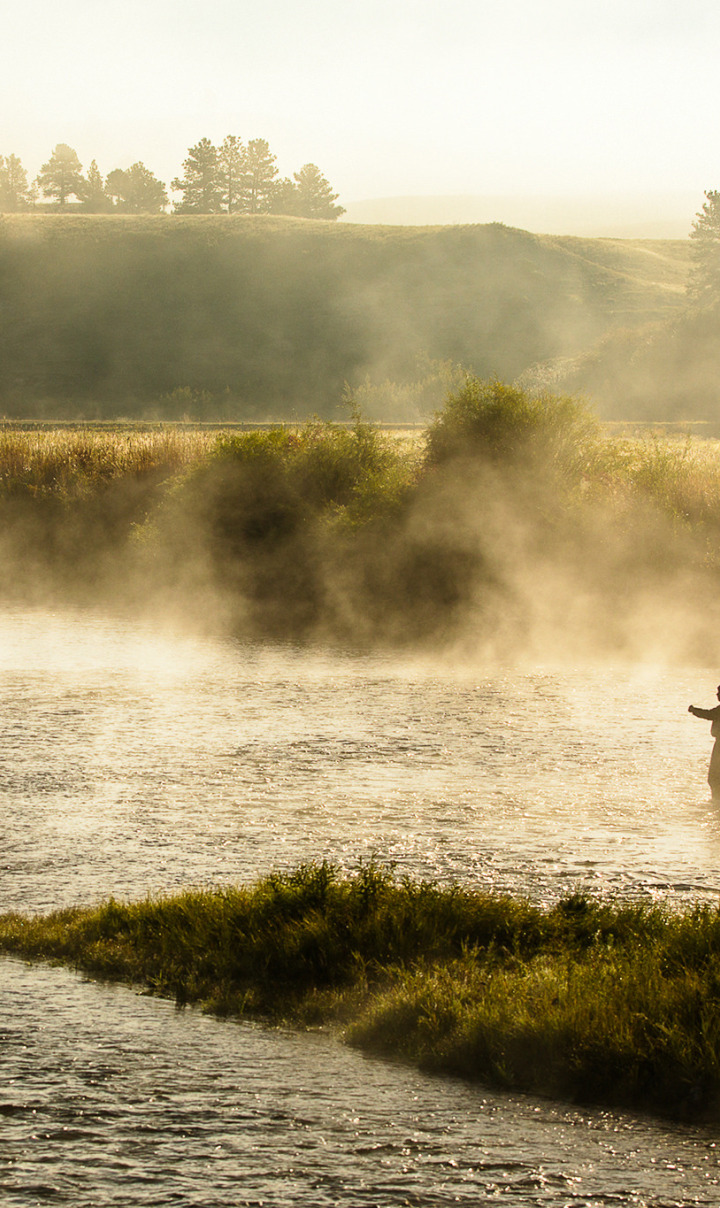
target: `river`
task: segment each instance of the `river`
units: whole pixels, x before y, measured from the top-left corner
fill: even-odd
[[[401,873],[479,884],[549,902],[571,890],[672,902],[716,900],[720,887],[720,813],[706,791],[709,725],[687,715],[687,704],[713,705],[717,674],[712,670],[596,665],[502,669],[379,654],[193,638],[90,615],[37,611],[0,614],[1,778],[0,908],[35,911],[116,896],[134,898],[183,886],[253,879],[262,872],[325,856],[350,869],[371,858],[393,861]],[[469,1205],[489,1197],[510,1205],[586,1206],[720,1204],[720,1172],[713,1133],[616,1113],[590,1112],[431,1077],[345,1049],[335,1039],[218,1021],[118,987],[85,981],[72,972],[3,959],[1,990],[0,1186],[3,1204],[134,1205]]]

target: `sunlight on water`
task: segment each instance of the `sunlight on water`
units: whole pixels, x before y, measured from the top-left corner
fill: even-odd
[[[39,910],[116,895],[134,897],[187,884],[249,880],[270,869],[326,856],[348,867],[375,856],[412,875],[469,881],[549,901],[572,889],[682,902],[720,891],[720,817],[704,780],[711,743],[708,724],[688,716],[687,704],[712,705],[718,673],[604,666],[532,667],[510,672],[338,651],[191,639],[92,617],[34,613],[0,616],[0,687],[2,710],[0,905],[5,909]],[[325,1037],[294,1036],[216,1021],[114,988],[84,983],[68,972],[4,960],[0,1018],[4,1130],[3,1203],[245,1205],[469,1205],[491,1197],[519,1206],[667,1208],[718,1203],[718,1165],[713,1137],[620,1115],[580,1111],[487,1092],[360,1057]]]
[[[720,815],[709,799],[705,777],[711,742],[708,725],[687,715],[688,703],[712,703],[715,674],[615,667],[535,668],[504,673],[446,668],[348,652],[182,639],[89,617],[69,618],[30,613],[0,620],[0,690],[2,694],[2,841],[8,876],[2,889],[3,907],[47,908],[114,893],[132,897],[182,884],[252,878],[272,868],[324,855],[350,867],[375,855],[414,875],[479,881],[547,901],[578,885],[597,892],[675,896],[715,894],[720,888]]]
[[[169,1002],[137,997],[124,988],[83,983],[67,970],[31,967],[5,959],[0,1005],[5,1077],[0,1102],[3,1132],[2,1203],[19,1207],[46,1202],[87,1206],[140,1204],[309,1206],[346,1204],[359,1208],[467,1206],[498,1199],[504,1204],[556,1208],[712,1206],[718,1203],[720,1180],[714,1138],[703,1132],[600,1111],[584,1112],[531,1098],[489,1093],[449,1078],[435,1079],[399,1065],[367,1059],[321,1035],[295,1034],[214,1020],[193,1011],[178,1013]],[[29,1030],[28,1017],[41,1025]]]

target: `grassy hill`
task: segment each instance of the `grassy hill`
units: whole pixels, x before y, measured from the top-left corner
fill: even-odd
[[[680,310],[688,264],[687,241],[634,241],[538,236],[504,226],[422,227],[357,226],[272,217],[135,217],[32,214],[0,217],[0,410],[9,416],[50,418],[136,416],[263,419],[336,414],[346,383],[417,380],[421,361],[460,363],[478,376],[512,379],[536,362],[580,355],[616,328],[657,322]]]

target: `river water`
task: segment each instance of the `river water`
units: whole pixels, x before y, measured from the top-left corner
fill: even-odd
[[[720,890],[720,814],[707,793],[708,725],[687,715],[687,704],[713,705],[717,671],[597,665],[501,670],[345,651],[188,638],[99,617],[35,612],[0,614],[1,788],[0,908],[36,911],[118,895],[133,898],[182,886],[253,879],[262,872],[325,856],[350,869],[371,857],[394,862],[400,872],[512,891],[546,903],[575,888],[631,898],[715,901]],[[4,959],[0,984],[0,1202],[4,1204],[141,1205],[465,1205],[492,1198],[508,1205],[720,1205],[720,1173],[714,1133],[613,1113],[589,1112],[430,1077],[347,1050],[334,1039],[219,1021],[61,970]]]

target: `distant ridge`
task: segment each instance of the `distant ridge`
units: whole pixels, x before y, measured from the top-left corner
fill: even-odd
[[[466,195],[402,196],[379,198],[347,202],[343,221],[351,223],[396,225],[457,225],[499,222],[540,234],[619,238],[682,239],[688,237],[692,222],[703,201],[702,189],[697,194],[684,191],[659,194],[580,194],[573,196]]]

